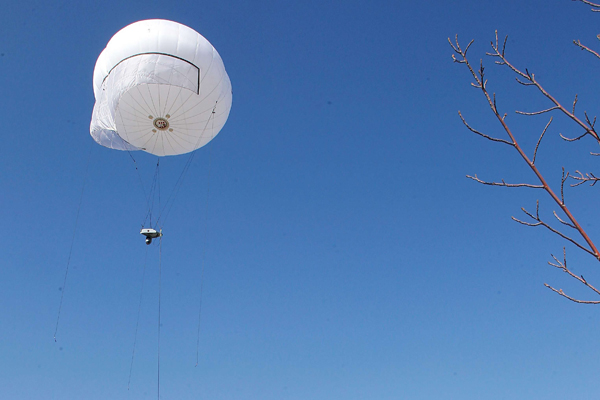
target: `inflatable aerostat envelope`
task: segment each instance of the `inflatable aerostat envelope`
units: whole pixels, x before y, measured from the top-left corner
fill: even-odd
[[[232,102],[232,87],[221,58],[213,46],[202,36],[194,30],[176,22],[156,19],[136,22],[122,29],[114,35],[100,55],[95,65],[93,81],[96,102],[93,110],[90,132],[96,142],[106,147],[121,150],[141,150],[160,156],[185,154],[206,145],[223,127],[228,117]]]

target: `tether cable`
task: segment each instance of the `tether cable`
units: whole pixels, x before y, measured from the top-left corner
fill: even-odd
[[[127,389],[129,390],[132,373],[133,366],[138,333],[139,323],[141,312],[141,308],[143,295],[145,278],[147,262],[148,250],[148,246],[146,246],[146,250],[145,254],[141,285],[140,296],[138,307],[135,330],[133,346],[130,367],[129,376],[127,385]]]
[[[67,280],[72,253],[74,245],[81,207],[88,174],[92,151],[93,150],[94,142],[90,143],[90,149],[88,154],[88,158],[86,163],[86,167],[84,175],[84,179],[80,195],[79,204],[77,210],[71,243],[62,287],[61,290],[61,295],[59,307],[57,317],[55,329],[53,337],[55,342],[57,341],[56,336],[59,324],[60,317],[64,296]]]
[[[162,235],[159,239],[159,282],[158,280],[159,285],[158,306],[158,336],[157,357],[157,399],[160,400],[160,347],[161,325],[161,269],[162,247]]]

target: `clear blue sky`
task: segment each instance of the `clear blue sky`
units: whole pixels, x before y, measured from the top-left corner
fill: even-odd
[[[215,140],[198,152],[165,227],[162,261],[161,399],[344,399],[596,399],[600,391],[599,308],[572,304],[543,288],[543,281],[579,292],[562,274],[546,265],[551,253],[561,254],[563,243],[544,231],[521,227],[509,219],[523,206],[533,210],[538,194],[548,215],[553,207],[541,193],[485,187],[464,178],[469,173],[491,180],[531,181],[532,177],[515,153],[469,134],[456,115],[459,108],[476,127],[501,135],[464,68],[452,63],[447,37],[458,33],[464,45],[473,38],[472,60],[482,57],[496,29],[509,36],[508,53],[518,66],[532,70],[566,104],[579,92],[581,111],[598,112],[597,62],[570,43],[575,38],[597,46],[599,15],[572,1],[246,1],[163,1],[45,2],[7,0],[0,14],[0,144],[0,281],[0,398],[13,400],[156,399],[158,246],[146,247],[138,231],[145,211],[137,174],[129,155],[95,145],[88,133],[93,104],[92,73],[96,59],[114,32],[139,19],[172,19],[196,29],[217,47],[234,86],[233,106],[228,123]],[[492,90],[498,92],[500,106],[519,127],[518,134],[531,149],[547,120],[521,120],[511,111],[547,105],[525,88],[515,87],[509,75],[488,60]],[[559,181],[561,155],[570,169],[593,169],[584,145],[569,146],[558,141],[559,121],[537,154],[554,183]],[[594,238],[600,234],[594,215],[594,187],[568,191],[576,212]],[[52,339],[83,181],[85,187],[56,344]],[[131,386],[127,387],[146,249],[148,260]],[[162,189],[167,193],[186,159],[166,158],[163,163]],[[592,259],[571,250],[573,267],[588,278],[600,277]],[[204,258],[200,363],[195,368],[197,320]],[[152,178],[154,156],[135,153],[146,182]]]

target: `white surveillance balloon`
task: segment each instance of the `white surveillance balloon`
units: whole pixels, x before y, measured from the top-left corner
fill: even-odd
[[[189,27],[172,21],[155,19],[136,22],[122,29],[114,35],[100,55],[95,65],[93,81],[96,102],[93,110],[90,132],[96,142],[106,147],[121,150],[141,150],[160,156],[185,154],[206,145],[223,127],[228,117],[232,102],[231,83],[218,52],[204,37]]]

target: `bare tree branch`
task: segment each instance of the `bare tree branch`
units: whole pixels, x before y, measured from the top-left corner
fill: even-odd
[[[553,214],[558,221],[563,224],[574,229],[576,229],[577,228],[568,222],[563,220],[557,215],[556,211],[553,211]]]
[[[520,220],[513,216],[512,219],[517,222],[524,225],[533,227],[538,226],[544,226],[549,230],[554,233],[578,247],[582,250],[594,256],[595,256],[594,252],[578,242],[574,239],[559,231],[548,224],[542,220],[539,216],[539,212],[536,211],[536,216],[533,215],[525,209],[521,208],[522,211],[532,219],[538,222],[534,223],[530,223]],[[538,209],[539,207],[539,200],[538,202]]]
[[[575,187],[587,182],[591,182],[589,186],[594,186],[600,179],[600,178],[594,177],[596,176],[592,173],[586,173],[585,176],[578,170],[574,171],[580,176],[571,176],[572,179],[579,181],[580,182],[571,185],[571,187]]]
[[[569,175],[568,171],[565,176],[565,170],[563,166],[562,168],[561,187],[561,201],[563,205],[565,204],[564,197],[564,184],[567,179],[568,179]]]
[[[536,165],[538,151],[546,132],[553,121],[553,115],[549,120],[541,133],[535,146],[532,159],[529,159],[506,122],[506,113],[500,114],[496,100],[496,95],[488,91],[486,75],[482,59],[478,68],[474,68],[467,57],[467,51],[474,42],[470,42],[463,51],[456,35],[454,44],[449,38],[448,40],[455,53],[451,58],[456,62],[466,65],[474,80],[473,87],[480,89],[491,110],[507,135],[507,139],[496,138],[482,133],[469,126],[459,111],[459,115],[464,125],[472,132],[489,140],[510,145],[516,150],[535,175],[540,184],[518,183],[506,183],[503,179],[499,182],[490,182],[481,180],[475,175],[466,177],[484,185],[510,187],[525,187],[545,190],[562,211],[567,218],[559,216],[557,212],[553,211],[554,216],[560,224],[577,231],[578,237],[572,237],[555,228],[540,217],[538,200],[536,204],[535,214],[521,208],[530,220],[526,221],[512,217],[513,220],[523,225],[533,227],[542,226],[600,261],[600,253],[594,243],[567,206],[565,200],[565,182],[570,178],[576,181],[570,187],[575,187],[587,182],[593,187],[600,179],[592,173],[583,174],[578,169],[573,177],[563,166],[560,184],[560,193],[555,193]],[[579,97],[575,94],[570,111],[550,94],[537,80],[535,75],[526,69],[520,70],[506,58],[507,35],[501,44],[496,30],[495,40],[491,42],[491,51],[487,55],[495,58],[495,64],[507,66],[516,76],[517,83],[524,86],[533,86],[544,97],[550,101],[551,106],[542,110],[530,112],[516,111],[518,115],[535,116],[547,113],[558,113],[564,115],[585,132],[575,138],[568,138],[560,134],[561,139],[570,142],[577,141],[588,135],[592,136],[600,145],[600,135],[595,131],[596,116],[592,117],[584,111],[582,119],[575,114]],[[563,247],[564,258],[562,262],[552,255],[555,262],[548,262],[553,266],[562,270],[598,295],[600,291],[589,283],[582,275],[576,276],[567,266],[566,251]],[[562,289],[555,288],[545,283],[544,285],[556,293],[576,303],[589,304],[600,304],[600,300],[595,301],[578,299],[566,294]],[[599,58],[600,54],[577,40],[572,43]],[[600,11],[600,5],[586,0],[574,0],[595,7],[594,11]],[[600,153],[590,153],[594,155],[600,155]]]
[[[555,106],[541,111],[535,112],[526,112],[518,111],[517,109],[516,113],[523,115],[526,115],[530,116],[534,115],[538,115],[555,110],[559,109],[559,107]],[[530,84],[528,85],[532,85],[534,84]]]
[[[462,115],[460,111],[458,113],[463,123],[468,129],[474,133],[483,137],[489,140],[506,144],[512,146],[514,146],[514,144],[506,140],[492,137],[474,129],[468,124]]]
[[[548,262],[548,264],[562,270],[566,273],[571,277],[577,280],[582,283],[598,295],[600,295],[600,291],[588,282],[582,275],[578,276],[568,269],[567,265],[566,256],[566,248],[563,248],[563,262],[559,261],[554,255],[551,255],[555,262],[556,263]],[[582,304],[600,304],[600,300],[596,301],[588,301],[576,299],[570,296],[565,294],[562,289],[557,289],[545,283],[544,285],[553,291],[562,296],[574,302]]]
[[[532,161],[532,163],[536,164],[535,163],[536,158],[538,149],[542,139],[548,128],[552,122],[553,121],[553,117],[551,117],[549,121],[546,125],[538,140],[537,144],[536,144]]]
[[[518,83],[524,86],[535,86],[535,84],[533,83],[524,82],[517,78],[515,78]],[[501,63],[495,62],[497,63],[500,65],[506,64],[504,63],[500,64]]]
[[[597,305],[595,304],[600,304],[600,301],[591,301],[579,300],[572,297],[564,293],[562,289],[556,289],[546,283],[543,285],[560,295],[576,303],[583,304],[592,304]]]
[[[574,40],[573,43],[580,48],[582,49],[580,50],[585,50],[596,56],[598,58],[600,58],[600,54],[599,54],[595,51],[584,45],[578,40]],[[599,11],[600,11],[600,10],[596,10]]]
[[[596,4],[591,2],[587,0],[572,0],[575,1],[579,1],[585,4],[592,6],[592,7],[596,7],[596,9],[592,8],[591,11],[596,12],[600,12],[600,4]]]
[[[505,49],[499,49],[497,45],[497,30],[496,33],[496,45],[492,42],[493,53],[485,53],[500,60],[495,63],[501,65],[506,65],[515,73],[527,82],[519,82],[528,86],[534,86],[547,98],[553,103],[555,108],[559,110],[588,132],[590,134],[600,143],[600,136],[595,131],[593,125],[582,121],[572,112],[563,107],[556,99],[547,92],[535,78],[534,74],[530,73],[527,69],[523,72],[510,63],[505,57]]]
[[[504,117],[499,114],[494,96],[493,100],[488,91],[484,77],[484,68],[481,61],[478,73],[474,70],[461,47],[456,36],[456,44],[450,43],[456,54],[460,56],[461,63],[465,64],[477,83],[473,85],[481,90],[495,116],[511,140],[504,143],[510,144],[514,147],[536,176],[545,190],[561,209],[568,219],[585,241],[589,249],[579,243],[573,239],[561,233],[540,220],[538,225],[542,225],[591,254],[600,262],[600,253],[591,239],[576,219],[564,202],[564,197],[562,193],[560,198],[556,195],[532,160],[530,160],[521,147],[507,124]],[[501,49],[498,43],[498,34],[496,30],[496,40],[490,44],[494,53],[487,53],[500,60],[495,63],[505,65],[520,77],[537,88],[540,92],[554,104],[554,108],[560,111],[580,126],[600,143],[600,139],[586,115],[587,124],[566,109],[537,82],[534,75],[525,68],[524,72],[518,69],[505,58],[505,51],[506,37]],[[517,221],[523,223],[523,222],[512,217]],[[474,42],[470,41],[469,46]],[[501,184],[498,186],[506,186]]]
[[[595,115],[592,122],[589,118],[587,112],[584,112],[585,117],[588,124],[592,129],[594,128],[596,121],[596,117]]]
[[[562,139],[569,142],[577,141],[584,137],[585,136],[589,134],[587,131],[586,132],[579,136],[574,138],[568,138],[561,134],[559,134]]]
[[[497,186],[510,187],[524,187],[540,189],[544,189],[545,188],[541,185],[536,185],[523,183],[515,184],[511,184],[507,183],[503,180],[500,182],[492,182],[484,181],[479,179],[476,174],[474,176],[466,175],[466,177],[485,185]]]

